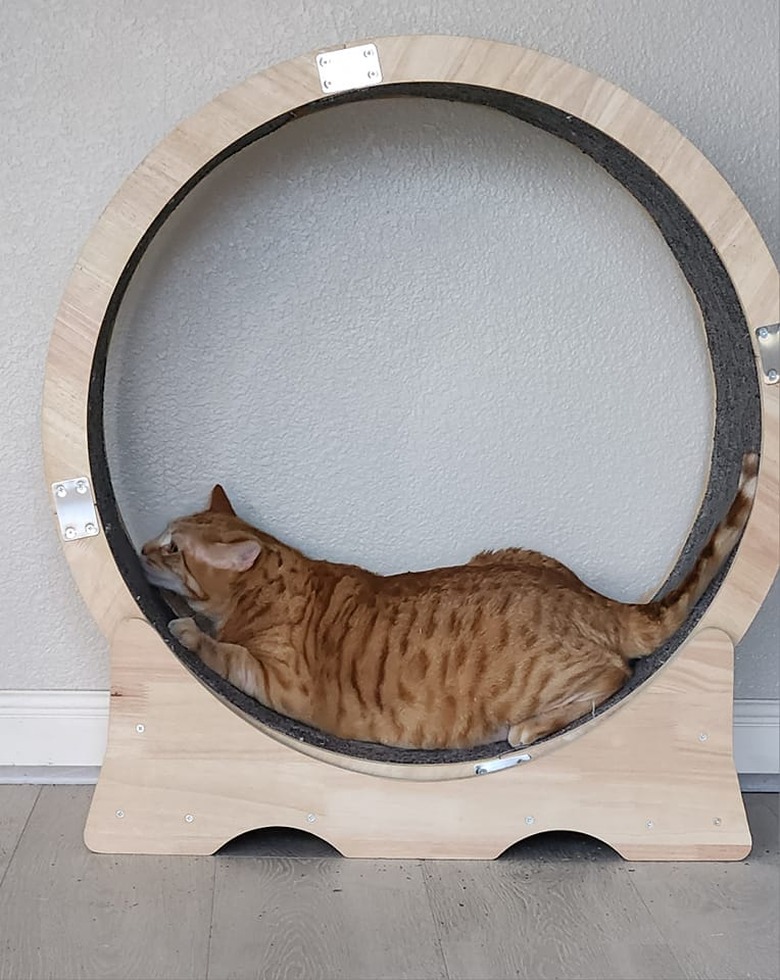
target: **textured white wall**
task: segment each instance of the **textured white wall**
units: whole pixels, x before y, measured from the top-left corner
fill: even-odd
[[[145,260],[121,316],[110,365],[108,422],[117,496],[133,534],[142,539],[178,510],[201,505],[211,480],[223,479],[248,517],[310,552],[390,570],[461,560],[480,548],[520,543],[556,554],[597,587],[622,598],[637,597],[660,582],[694,515],[706,473],[712,392],[703,339],[686,285],[653,225],[627,193],[573,148],[487,109],[414,101],[344,107],[296,123],[236,157],[208,179],[176,214]],[[106,648],[75,593],[50,518],[39,458],[38,403],[50,323],[72,262],[103,205],[135,164],[178,120],[254,70],[304,51],[372,34],[415,32],[483,35],[539,48],[589,68],[630,90],[683,130],[728,178],[778,255],[777,4],[772,0],[685,2],[489,0],[479,5],[377,0],[371,3],[172,3],[27,2],[0,6],[2,279],[7,339],[0,407],[6,563],[0,564],[0,687],[106,687]],[[778,587],[738,652],[737,695],[777,696]]]

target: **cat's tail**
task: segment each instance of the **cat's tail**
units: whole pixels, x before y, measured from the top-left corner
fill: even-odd
[[[624,606],[627,614],[622,625],[621,648],[626,660],[649,655],[671,636],[683,623],[739,540],[748,518],[754,498],[758,468],[758,454],[749,452],[744,457],[738,490],[728,512],[715,529],[691,570],[679,585],[661,599],[650,603]]]

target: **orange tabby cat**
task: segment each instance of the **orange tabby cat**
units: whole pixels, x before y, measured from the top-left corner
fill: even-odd
[[[192,619],[176,619],[169,626],[178,639],[224,679],[274,710],[340,737],[414,748],[465,748],[506,738],[512,746],[527,745],[585,715],[619,689],[630,675],[629,661],[651,653],[677,630],[737,541],[747,519],[754,491],[757,457],[746,455],[740,487],[732,506],[683,582],[660,601],[625,605],[594,592],[558,561],[534,552],[513,549],[478,555],[466,565],[383,577],[355,566],[313,560],[237,518],[221,486],[214,487],[208,511],[175,520],[142,550],[146,574],[153,584],[180,594],[214,622],[216,639],[202,632]]]

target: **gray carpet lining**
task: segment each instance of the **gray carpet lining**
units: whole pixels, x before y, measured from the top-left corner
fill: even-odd
[[[105,448],[103,405],[107,351],[122,296],[147,247],[169,215],[210,171],[245,146],[304,115],[349,102],[404,96],[440,99],[487,105],[521,119],[577,146],[621,182],[648,211],[675,256],[700,305],[707,337],[716,387],[716,418],[709,479],[702,505],[675,567],[658,595],[674,587],[687,572],[731,500],[738,481],[743,453],[760,447],[761,421],[758,381],[746,321],[732,282],[711,243],[687,207],[651,169],[622,145],[586,123],[545,104],[519,96],[480,87],[437,83],[413,83],[378,86],[321,100],[277,118],[239,140],[213,160],[183,187],[149,230],[128,263],[113,294],[96,346],[90,385],[87,427],[91,468],[97,506],[115,562],[146,617],[191,672],[250,719],[301,742],[354,757],[387,763],[458,763],[508,751],[505,741],[465,750],[408,750],[336,738],[267,709],[213,673],[176,641],[166,627],[172,612],[159,592],[147,583],[114,496]],[[597,716],[639,686],[672,656],[711,603],[726,573],[725,567],[704,595],[683,627],[652,655],[637,662],[631,681],[596,711]]]

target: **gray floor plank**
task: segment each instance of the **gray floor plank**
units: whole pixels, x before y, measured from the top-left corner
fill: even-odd
[[[780,794],[763,794],[745,794],[744,799],[753,840],[753,846],[749,859],[763,863],[771,862],[780,865]]]
[[[598,842],[561,835],[545,835],[513,848],[497,862],[413,862],[345,861],[317,838],[282,830],[244,836],[231,844],[216,859],[93,856],[82,844],[82,830],[92,788],[0,786],[0,979],[5,980],[71,980],[94,977],[186,980],[255,978],[309,980],[313,978],[491,978],[665,980],[681,978],[779,980],[780,838],[777,795],[745,796],[755,846],[747,861],[734,863],[628,864]]]
[[[243,856],[231,850],[228,856],[217,857],[209,975],[214,980],[305,980],[373,980],[377,978],[420,980],[447,977],[418,862],[347,861],[335,856],[301,858]]]
[[[497,862],[427,862],[424,867],[427,885],[440,933],[447,970],[452,980],[500,980],[522,978],[566,980],[662,978],[672,980],[682,976],[681,967],[632,886],[627,865],[613,852],[597,842],[565,835],[542,835],[512,849]]]
[[[179,858],[94,855],[85,848],[82,838],[83,825],[93,790],[89,787],[60,786],[43,788],[8,869],[0,894],[0,976],[5,980],[74,980],[78,978],[168,980],[205,977],[214,867],[212,858]]]
[[[3,879],[10,861],[39,793],[39,786],[0,786],[0,884]]]
[[[746,796],[746,805],[754,841],[752,854],[743,862],[708,864],[637,864],[631,880],[681,965],[686,978],[716,977],[720,980],[777,980],[780,975],[780,887],[777,797],[762,794]]]

